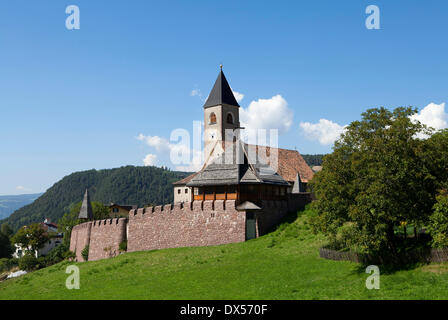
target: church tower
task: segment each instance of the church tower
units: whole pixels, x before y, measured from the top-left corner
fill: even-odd
[[[225,141],[226,135],[226,129],[231,129],[236,137],[240,127],[239,116],[239,105],[235,98],[233,93],[222,70],[222,64],[221,69],[213,88],[204,106],[204,151],[205,161],[206,161],[217,141]]]

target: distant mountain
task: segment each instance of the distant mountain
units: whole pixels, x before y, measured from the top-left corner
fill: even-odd
[[[44,193],[39,193],[37,194],[12,195],[0,196],[0,219],[8,218],[13,212],[22,207],[31,203]]]
[[[15,230],[30,223],[41,222],[44,218],[48,218],[56,222],[69,210],[71,206],[81,201],[87,187],[91,196],[91,200],[107,204],[112,202],[120,204],[143,206],[149,204],[165,204],[173,201],[173,182],[184,178],[191,173],[171,171],[163,168],[153,167],[141,167],[127,166],[119,168],[100,170],[92,170],[74,173],[65,177],[50,188],[34,202],[17,210],[6,219],[2,220],[0,224],[6,222]]]

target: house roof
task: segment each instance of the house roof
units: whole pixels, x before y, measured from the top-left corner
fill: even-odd
[[[187,186],[227,185],[246,184],[266,184],[289,185],[289,183],[273,170],[263,159],[258,157],[252,160],[247,152],[247,145],[237,142],[230,148],[226,148],[225,152],[215,159],[188,182]]]
[[[280,175],[288,182],[294,182],[298,173],[302,182],[306,183],[313,179],[314,173],[298,151],[294,150],[285,149],[269,147],[267,146],[249,145],[249,148],[255,148],[258,155],[265,158],[268,164],[270,164],[270,160],[272,159],[278,163],[277,168],[275,168],[275,165],[272,166],[277,172]]]
[[[240,107],[238,103],[235,98],[233,93],[222,70],[221,70],[204,106],[204,108],[212,107],[213,106],[225,104]]]
[[[92,220],[93,218],[93,212],[90,200],[90,198],[87,188],[84,195],[84,197],[80,211],[78,218],[81,219],[87,219]]]
[[[122,205],[114,203],[112,203],[108,206],[109,208],[114,207],[119,207],[121,208],[129,211],[133,209],[137,209],[139,207],[136,205]]]
[[[195,173],[194,173],[180,180],[173,183],[173,185],[185,185],[194,177],[199,173],[197,172]]]

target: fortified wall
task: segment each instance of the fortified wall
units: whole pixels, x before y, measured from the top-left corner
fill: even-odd
[[[70,250],[75,252],[77,261],[83,261],[81,251],[89,244],[89,261],[113,257],[119,254],[119,244],[127,239],[127,252],[182,247],[207,246],[243,242],[247,239],[247,216],[249,212],[255,217],[255,228],[257,237],[266,233],[274,226],[289,212],[297,211],[311,201],[311,195],[307,193],[288,195],[288,200],[268,201],[263,201],[261,210],[252,211],[248,210],[237,210],[235,200],[218,200],[196,201],[178,204],[143,208],[130,211],[129,218],[111,219],[87,222],[73,227],[71,235]]]

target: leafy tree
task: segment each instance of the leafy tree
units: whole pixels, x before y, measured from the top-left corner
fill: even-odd
[[[32,254],[28,253],[22,257],[20,258],[18,263],[19,267],[21,270],[30,271],[37,269],[39,267],[39,263],[38,259]]]
[[[9,238],[12,236],[13,232],[13,231],[7,223],[3,223],[1,226],[0,231],[2,234]]]
[[[8,237],[2,233],[0,233],[0,258],[10,258],[13,252],[13,250],[9,237]]]
[[[11,242],[22,245],[22,249],[34,253],[35,250],[42,248],[44,244],[48,241],[49,237],[47,233],[40,224],[31,224],[33,225],[23,227],[12,237]]]
[[[69,212],[65,214],[58,222],[58,228],[60,232],[64,233],[64,244],[69,246],[70,242],[71,232],[74,226],[83,222],[81,219],[78,219],[79,213],[83,202],[79,202],[71,207]],[[94,220],[100,220],[109,218],[109,209],[101,203],[97,202],[92,202],[92,208]]]
[[[413,108],[397,108],[393,112],[384,108],[368,109],[362,116],[362,120],[352,122],[341,137],[335,144],[333,153],[324,157],[322,171],[316,174],[311,185],[318,199],[314,205],[320,215],[313,221],[316,228],[328,234],[332,243],[337,244],[337,234],[349,235],[352,244],[356,244],[356,249],[361,252],[371,253],[387,250],[392,253],[397,251],[394,228],[404,221],[415,224],[420,224],[427,221],[435,200],[435,170],[428,170],[425,149],[426,141],[417,137],[433,132],[417,121],[413,121],[410,117],[418,111]]]
[[[432,246],[438,248],[448,247],[448,191],[442,191],[437,197],[437,201],[434,207],[434,211],[430,218],[430,223],[428,227],[430,233],[433,239],[432,242]]]

